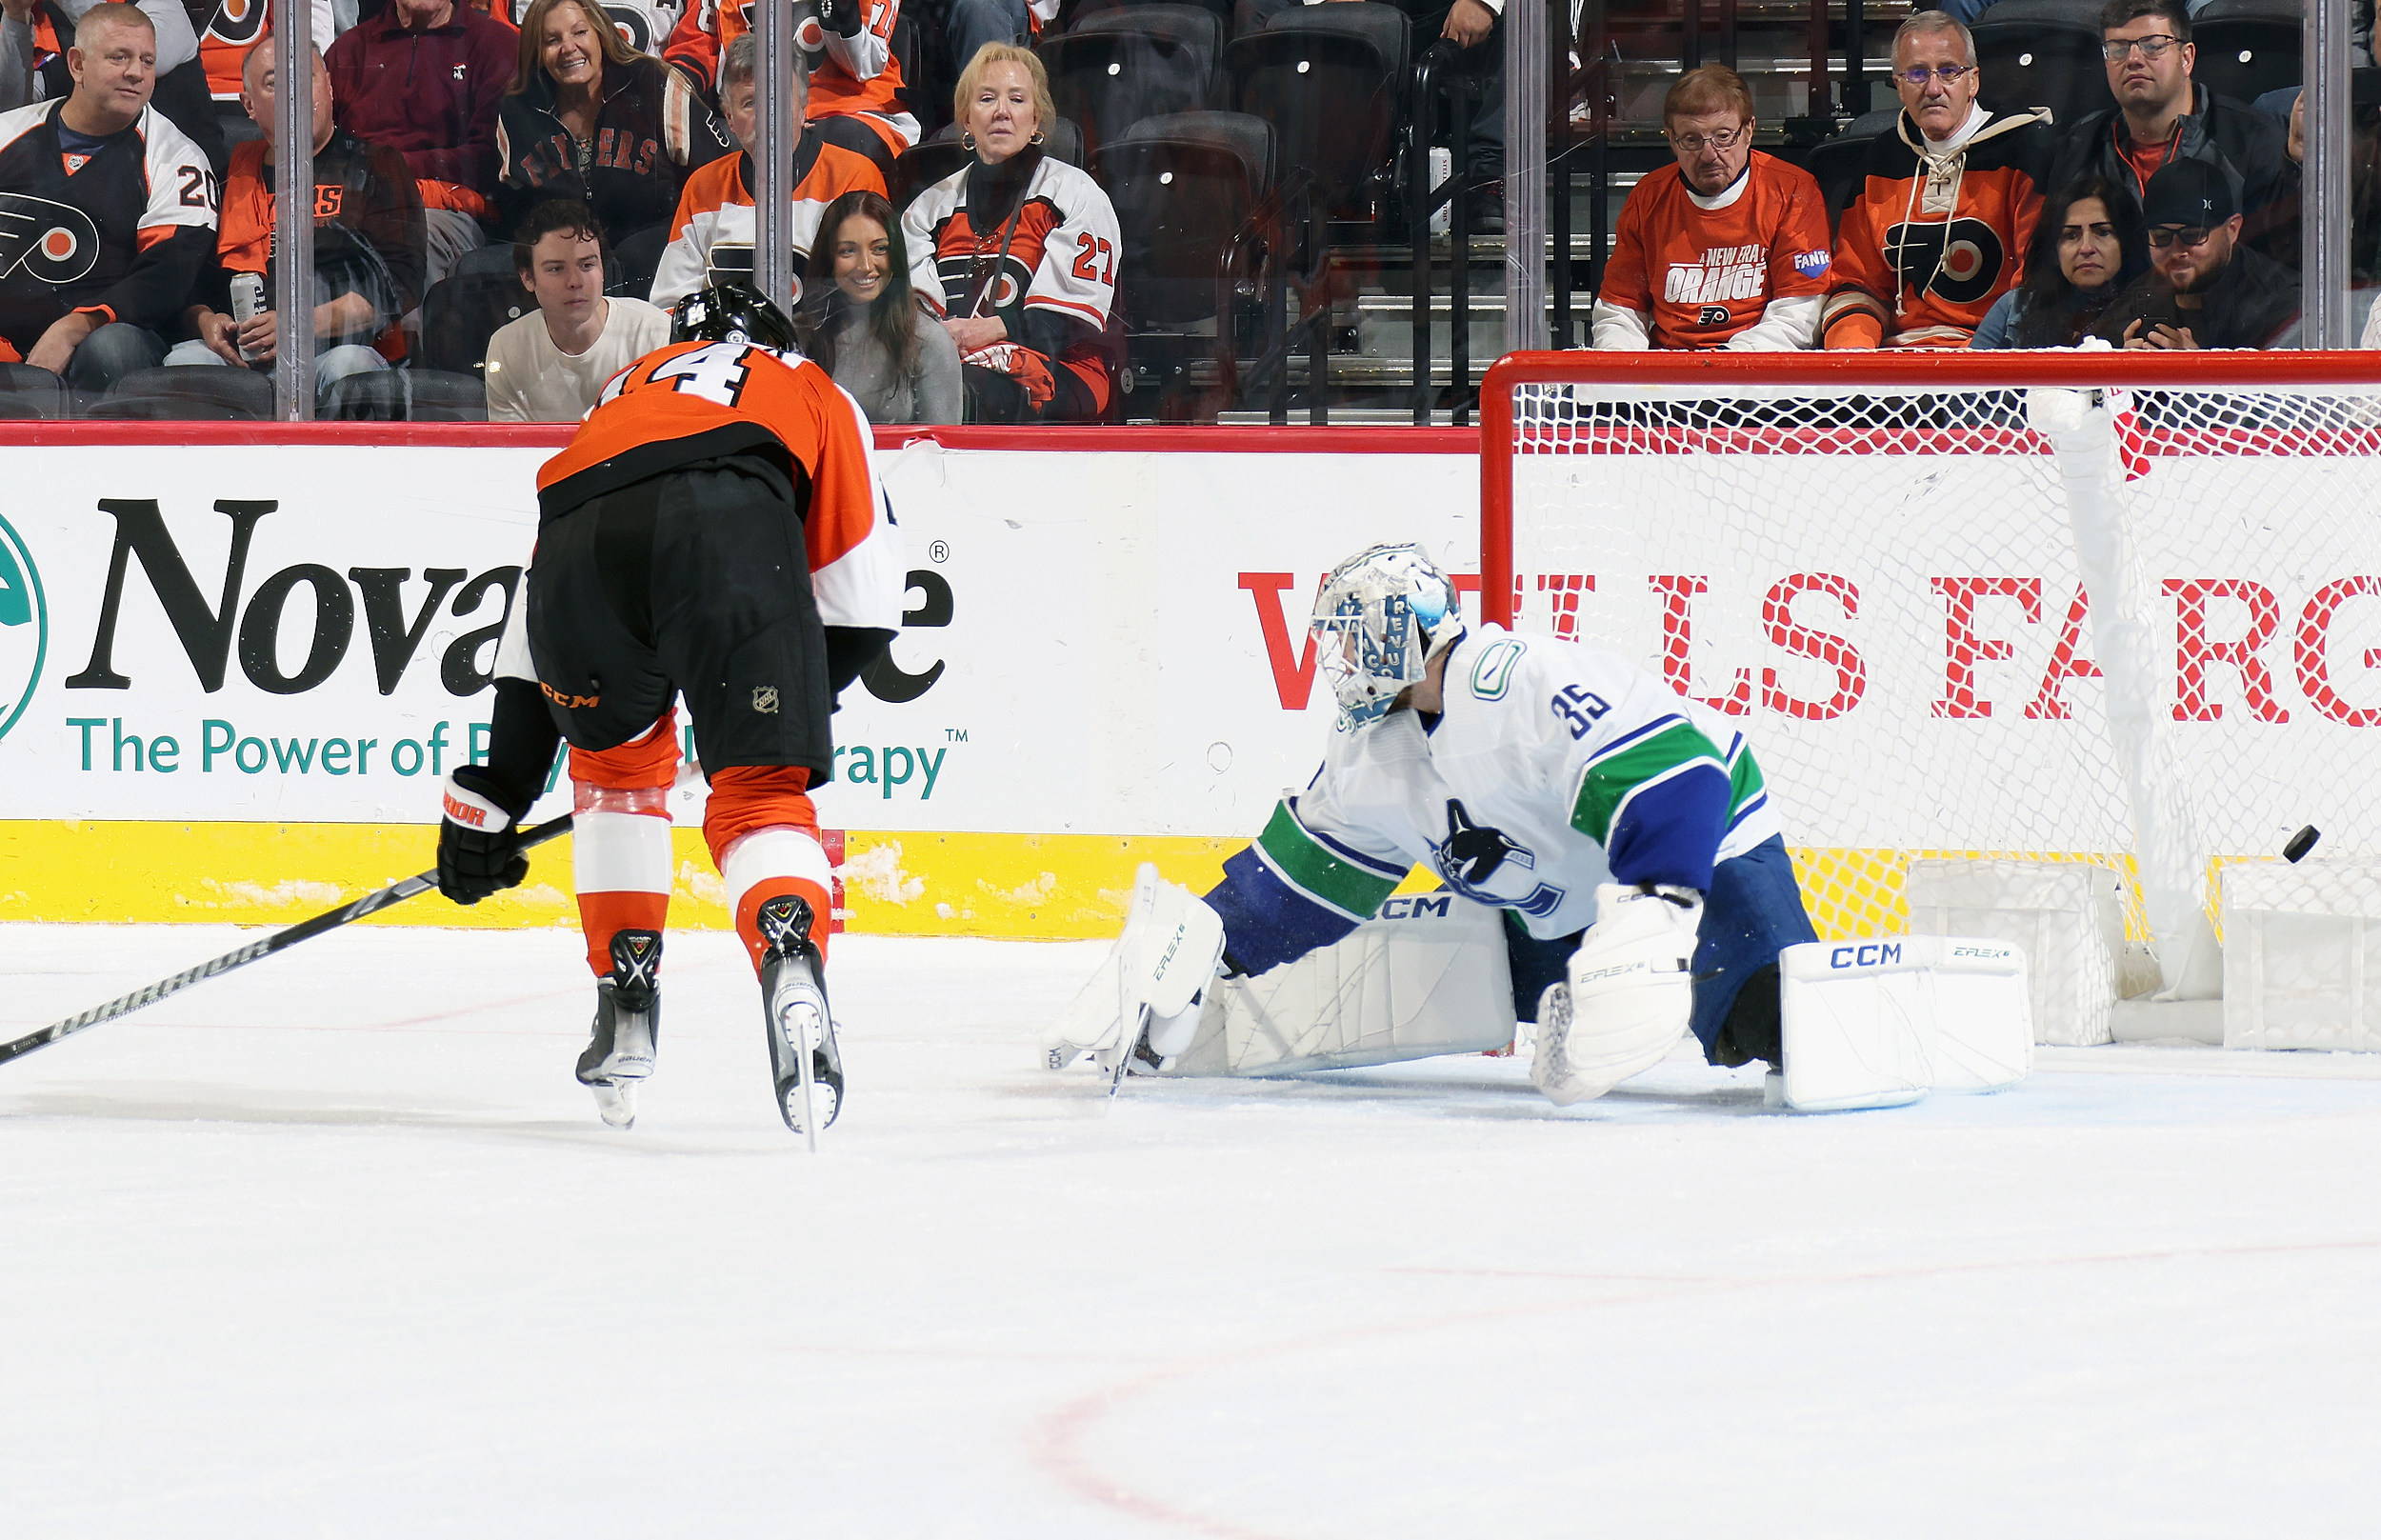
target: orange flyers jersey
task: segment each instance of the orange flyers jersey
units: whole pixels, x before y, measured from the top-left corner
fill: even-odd
[[[751,282],[757,235],[752,193],[748,181],[749,154],[742,153],[715,158],[687,178],[672,223],[671,236],[657,264],[650,301],[667,310],[687,294],[722,279]],[[827,205],[845,192],[859,190],[888,192],[882,174],[866,156],[825,141],[808,132],[795,150],[790,241],[795,256],[793,300],[800,303],[802,269]]]
[[[654,350],[613,377],[568,447],[540,469],[537,488],[546,517],[557,516],[595,497],[682,466],[774,444],[798,470],[797,493],[817,609],[826,626],[899,630],[908,567],[873,466],[871,435],[860,408],[821,368],[800,355],[746,344],[688,342]]]
[[[247,53],[269,31],[270,0],[213,0],[199,35],[199,54],[211,95],[220,102],[237,102],[243,91],[242,72]],[[311,37],[317,49],[328,49],[337,32],[330,0],[310,0]]]
[[[1841,215],[1832,278],[1821,323],[1822,345],[1829,348],[1918,347],[1965,348],[1993,303],[2022,280],[2024,257],[2040,212],[2053,146],[2047,110],[1991,116],[1957,148],[1945,154],[1925,154],[1906,111],[1896,119],[1896,131],[1871,143],[1861,186]]]
[[[1744,176],[1715,198],[1699,198],[1674,165],[1649,174],[1631,190],[1622,210],[1599,300],[1650,316],[1649,336],[1657,349],[1713,349],[1757,323],[1772,300],[1825,294],[1831,258],[1825,199],[1810,173],[1766,153],[1753,151]]]

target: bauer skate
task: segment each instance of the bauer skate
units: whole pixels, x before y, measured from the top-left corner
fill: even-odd
[[[810,938],[815,916],[806,899],[784,894],[761,905],[757,920],[768,948],[763,963],[762,987],[774,1090],[780,1112],[789,1129],[809,1137],[814,1149],[816,1130],[832,1125],[843,1099],[844,1076],[823,977],[823,955]]]
[[[653,1072],[658,1032],[659,1002],[657,970],[662,950],[662,935],[652,930],[626,930],[615,933],[609,948],[614,968],[610,975],[598,981],[598,1002],[590,1044],[576,1064],[576,1077],[593,1092],[604,1123],[624,1130],[634,1124],[634,1085]]]

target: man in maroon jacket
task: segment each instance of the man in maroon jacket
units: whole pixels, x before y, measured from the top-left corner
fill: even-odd
[[[429,283],[443,279],[462,254],[486,243],[480,221],[493,216],[500,169],[495,138],[499,105],[518,61],[518,32],[475,7],[450,0],[392,0],[381,17],[342,33],[326,53],[339,127],[369,142],[399,150],[417,179],[427,217]]]

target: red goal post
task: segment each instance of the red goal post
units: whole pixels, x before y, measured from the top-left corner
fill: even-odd
[[[1482,615],[1620,651],[1740,721],[1775,791],[1822,934],[1876,933],[1907,923],[1901,881],[1912,858],[1938,855],[2097,861],[2126,876],[2133,933],[2168,935],[2214,900],[2210,875],[2228,861],[2271,856],[2292,828],[2319,824],[2326,855],[2381,856],[2381,823],[2361,785],[2381,737],[2381,352],[1961,351],[1603,353],[1583,350],[1508,354],[1488,371],[1481,406]]]

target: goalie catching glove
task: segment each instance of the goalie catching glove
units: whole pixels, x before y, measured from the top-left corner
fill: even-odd
[[[1702,895],[1685,888],[1632,888],[1606,884],[1597,890],[1597,918],[1567,964],[1568,983],[1551,986],[1541,998],[1531,1080],[1557,1106],[1591,1099],[1661,1061],[1689,1030],[1692,1007],[1692,965],[1702,910]]]
[[[478,767],[463,767],[448,775],[442,801],[444,811],[437,855],[437,875],[440,890],[454,903],[469,906],[492,893],[517,886],[527,877],[529,858],[517,849],[515,825],[518,816],[500,803],[493,778]]]

